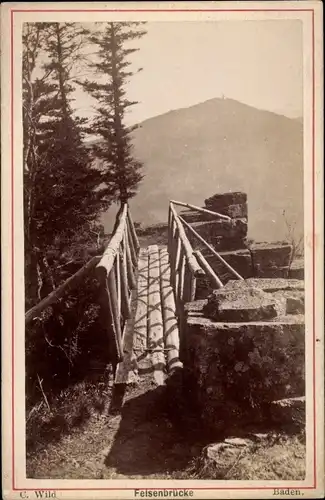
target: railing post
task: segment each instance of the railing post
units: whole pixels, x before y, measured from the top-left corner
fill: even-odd
[[[122,244],[122,254],[120,260],[121,284],[122,311],[124,319],[129,319],[131,316],[131,311],[129,295],[130,295],[128,284],[126,258],[125,234],[124,233]]]
[[[128,233],[129,232],[125,231],[125,239],[126,245],[125,243],[126,251],[126,259],[127,269],[128,281],[130,285],[131,289],[135,289],[136,283],[133,268],[132,258],[130,252],[129,242]]]
[[[118,354],[118,360],[120,363],[123,359],[122,333],[120,320],[121,320],[118,308],[118,299],[116,285],[116,281],[115,270],[114,265],[109,274],[108,279],[108,283],[109,301],[111,313],[113,320],[114,328],[114,332],[116,339],[117,348]]]
[[[184,362],[186,361],[187,351],[186,326],[185,308],[184,310],[185,303],[192,301],[192,283],[195,278],[192,274],[188,264],[188,260],[185,261],[184,270],[183,295],[181,304],[178,310],[179,323],[180,341],[180,359]]]
[[[137,253],[135,247],[135,245],[131,231],[128,217],[126,220],[126,231],[128,235],[128,240],[130,249],[130,253],[133,266],[136,267],[137,263]]]
[[[190,302],[194,301],[196,296],[196,289],[197,281],[196,277],[191,274],[190,292]]]
[[[176,227],[174,228],[173,229],[171,243],[170,263],[171,269],[171,283],[174,287],[175,279],[175,270],[176,254],[177,250],[178,232],[177,227]]]
[[[177,238],[175,255],[174,268],[174,283],[173,283],[175,291],[176,296],[177,298],[178,284],[178,269],[181,251],[182,249],[182,243],[179,235],[179,231],[177,229]]]
[[[116,364],[121,361],[123,353],[122,349],[121,336],[118,332],[120,332],[119,324],[116,320],[116,284],[114,272],[107,277],[106,271],[102,268],[98,268],[97,271],[97,275],[100,285],[100,294],[99,298],[101,323],[108,336],[108,342],[110,357],[113,364]],[[115,306],[114,303],[114,295],[115,297]]]
[[[135,228],[129,208],[128,209],[128,220],[130,228],[130,231],[133,241],[136,252],[136,254],[138,254],[140,247],[139,241],[137,236]]]
[[[176,289],[177,299],[176,303],[177,307],[177,311],[181,310],[183,297],[184,284],[183,279],[184,281],[184,263],[185,253],[183,247],[181,246],[180,250],[178,266],[177,271],[176,285],[177,287]]]
[[[169,204],[168,217],[168,250],[169,256],[171,253],[171,245],[173,229],[174,222],[172,212]]]
[[[120,316],[121,312],[121,290],[120,271],[120,256],[119,251],[118,251],[115,258],[114,267],[113,265],[116,283],[117,300],[117,304],[119,316]]]

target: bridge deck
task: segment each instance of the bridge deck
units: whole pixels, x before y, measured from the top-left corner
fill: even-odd
[[[118,365],[115,381],[118,384],[135,382],[141,375],[149,374],[156,385],[163,385],[168,371],[181,365],[179,358],[179,334],[175,306],[174,294],[170,282],[170,268],[167,247],[159,247],[154,244],[145,249],[140,249],[138,264],[137,290],[133,298],[133,318],[127,322],[123,339],[124,347],[124,361]]]

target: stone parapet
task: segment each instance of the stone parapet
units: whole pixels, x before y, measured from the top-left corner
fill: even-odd
[[[208,427],[217,432],[222,432],[231,425],[242,425],[260,422],[271,422],[271,405],[276,415],[281,414],[284,403],[272,403],[279,401],[303,397],[305,386],[305,336],[304,313],[304,288],[302,280],[250,278],[246,280],[232,280],[219,290],[215,290],[205,299],[185,304],[186,343],[187,347],[187,367],[193,375],[193,383],[203,420]],[[296,403],[290,403],[288,413],[296,414]]]
[[[250,322],[216,322],[188,309],[186,333],[188,353],[188,366],[192,370],[196,384],[197,396],[202,413],[203,420],[209,428],[220,432],[231,424],[258,421],[265,419],[265,409],[269,407],[272,401],[304,395],[305,380],[304,375],[305,341],[305,330],[302,316],[283,316],[279,322],[264,321]]]
[[[292,246],[288,244],[254,243],[250,245],[250,249],[252,257],[252,263],[254,271],[254,276],[264,278],[280,277],[287,278],[289,271],[289,267],[292,251]]]

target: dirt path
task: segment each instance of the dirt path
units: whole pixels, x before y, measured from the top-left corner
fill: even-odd
[[[68,435],[62,437],[58,442],[49,444],[45,449],[30,456],[27,462],[27,477],[61,479],[76,479],[161,478],[182,477],[184,471],[194,456],[198,454],[203,446],[181,435],[178,427],[168,414],[166,402],[166,387],[154,387],[151,381],[142,379],[138,386],[126,389],[124,404],[120,412],[116,414],[109,414],[110,397],[103,412],[94,412],[85,424]]]

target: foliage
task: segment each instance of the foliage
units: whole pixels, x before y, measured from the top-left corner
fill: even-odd
[[[77,232],[86,224],[93,224],[101,210],[108,207],[111,200],[100,187],[102,180],[102,173],[93,167],[91,158],[82,141],[84,121],[74,116],[70,105],[72,93],[74,89],[70,82],[72,78],[72,69],[81,57],[80,50],[88,33],[82,28],[75,27],[72,23],[28,23],[24,26],[23,83],[24,162],[24,194],[26,272],[27,282],[26,293],[30,301],[26,304],[34,303],[56,286],[46,255],[47,251],[53,248],[55,241],[60,241],[61,250],[65,241],[68,246]],[[37,67],[38,59],[43,52],[48,59]],[[51,287],[44,286],[44,282],[51,283]],[[41,77],[37,76],[36,68],[41,73]]]
[[[101,59],[104,50],[106,59],[111,62],[111,83],[105,87],[104,101],[98,104],[113,118],[100,121],[100,112],[97,121],[102,124],[101,134],[110,139],[105,142],[104,168],[94,161],[93,152],[84,141],[89,128],[88,120],[78,117],[72,106],[74,92],[81,70],[91,68],[86,53],[90,44],[101,45],[99,35],[92,35],[81,23],[25,23],[23,27],[23,146],[26,310],[38,302],[72,275],[92,257],[104,252],[104,228],[99,222],[99,216],[116,198],[125,199],[133,194],[141,177],[141,164],[132,157],[128,128],[123,123],[125,109],[133,104],[126,99],[123,87],[128,77],[126,57],[137,49],[126,49],[123,44],[141,35],[140,30],[130,29],[122,35],[124,27],[121,23],[105,24],[112,37],[117,37],[110,45],[104,36],[96,76],[100,77]],[[93,370],[105,374],[112,358],[107,325],[103,324],[99,308],[99,286],[94,276],[89,276],[78,289],[47,309],[26,328],[26,411],[30,418],[27,430],[29,442],[33,441],[39,425],[40,433],[50,431],[60,422],[64,428],[71,429],[75,421],[70,411],[72,425],[59,418],[66,410],[59,394],[69,397],[71,386],[80,387]],[[75,417],[88,415],[81,393],[77,397],[81,412],[76,408]]]
[[[297,233],[297,225],[296,221],[290,221],[287,216],[284,209],[283,215],[286,228],[286,232],[285,239],[292,247],[292,252],[290,258],[289,265],[289,269],[293,261],[296,257],[303,255],[304,245],[304,236],[303,234],[299,236]]]
[[[37,379],[37,374],[44,382],[44,392],[55,391],[61,389],[72,381],[78,374],[79,370],[86,371],[90,360],[86,360],[93,342],[95,347],[99,336],[102,341],[104,336],[95,332],[100,332],[99,313],[96,303],[98,288],[96,280],[89,278],[78,290],[73,297],[67,296],[58,303],[44,310],[40,316],[26,329],[26,369],[27,375],[28,397],[34,402],[35,391],[39,394],[39,385]]]
[[[103,139],[94,144],[93,148],[94,156],[101,161],[104,181],[109,193],[115,193],[116,198],[123,202],[135,195],[137,186],[143,177],[141,173],[142,164],[132,156],[131,134],[135,127],[126,127],[125,122],[125,115],[127,110],[138,102],[128,100],[126,96],[125,85],[133,73],[128,69],[130,65],[129,56],[139,49],[127,45],[131,42],[142,37],[146,32],[140,28],[143,23],[130,23],[115,22],[106,24],[104,30],[98,30],[98,32],[89,38],[98,48],[97,61],[90,66],[95,70],[97,78],[95,81],[86,80],[80,83],[83,87],[97,102],[97,114],[89,131],[99,136]]]

